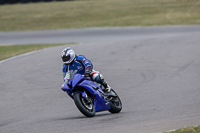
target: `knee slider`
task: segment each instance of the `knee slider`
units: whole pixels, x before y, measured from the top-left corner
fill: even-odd
[[[100,79],[103,80],[104,80],[104,78],[102,74],[100,74]]]

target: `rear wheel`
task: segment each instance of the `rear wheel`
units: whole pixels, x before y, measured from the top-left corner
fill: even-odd
[[[119,113],[122,109],[122,104],[120,99],[116,92],[114,90],[110,90],[114,93],[115,93],[116,96],[114,97],[111,96],[109,102],[110,102],[111,110],[110,108],[109,112],[114,113]]]
[[[86,97],[86,98],[81,95],[81,93],[77,93],[75,94],[74,95],[74,101],[77,107],[80,111],[81,113],[88,117],[92,117],[94,116],[96,112],[94,106],[93,99],[89,96]]]

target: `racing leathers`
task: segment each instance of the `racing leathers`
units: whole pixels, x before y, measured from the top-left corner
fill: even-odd
[[[73,71],[76,70],[79,74],[87,76],[87,75],[94,81],[103,85],[105,89],[102,91],[106,92],[110,92],[111,87],[107,84],[108,83],[104,81],[104,77],[99,72],[94,70],[93,67],[92,63],[84,56],[82,55],[75,55],[75,57],[73,61],[69,64],[64,64],[63,67],[63,74],[64,80],[65,82],[65,77],[67,72]]]

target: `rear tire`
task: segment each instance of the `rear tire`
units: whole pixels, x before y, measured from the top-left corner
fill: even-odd
[[[88,117],[92,117],[95,116],[96,111],[95,110],[93,100],[92,98],[88,96],[88,100],[87,100],[83,97],[82,97],[81,93],[77,93],[72,97],[74,97],[74,101],[77,107],[81,113]]]
[[[110,102],[109,100],[111,108],[109,111],[109,112],[114,113],[119,113],[122,109],[122,104],[120,99],[116,92],[112,89],[111,91],[117,95],[117,97],[111,97],[111,98]]]

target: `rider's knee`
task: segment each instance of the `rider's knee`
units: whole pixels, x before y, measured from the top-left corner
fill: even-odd
[[[98,83],[103,83],[104,82],[104,78],[102,74],[100,74],[96,76],[95,81]]]

